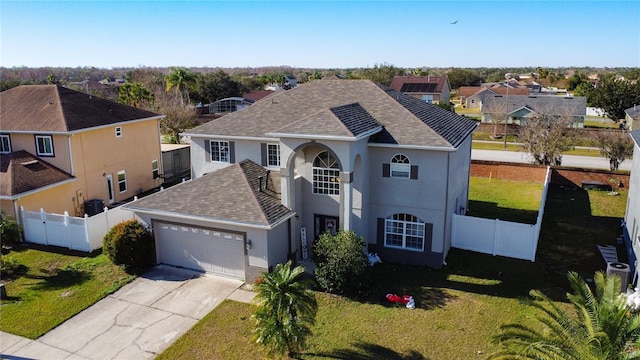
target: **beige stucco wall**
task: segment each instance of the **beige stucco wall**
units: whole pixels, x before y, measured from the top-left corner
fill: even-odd
[[[122,137],[116,137],[115,132],[116,125],[79,132],[71,134],[53,135],[54,157],[42,157],[43,160],[75,176],[76,180],[66,184],[41,191],[31,195],[21,197],[17,202],[28,210],[36,211],[42,208],[48,212],[62,213],[66,210],[71,216],[82,212],[81,207],[85,200],[102,199],[108,206],[109,200],[106,175],[111,173],[113,181],[114,202],[119,202],[145,191],[161,185],[162,179],[153,179],[152,160],[158,160],[159,174],[163,173],[161,158],[160,137],[157,119],[117,125],[122,128]],[[21,134],[11,133],[12,151],[25,150],[36,155],[35,138],[33,134]],[[123,192],[119,192],[117,172],[124,169],[126,176],[127,189]],[[13,202],[9,200],[2,200],[2,210],[9,214],[14,214]]]
[[[42,159],[66,172],[71,173],[71,165],[69,153],[69,135],[63,134],[37,134],[40,135],[52,135],[54,156],[42,156]],[[32,154],[37,156],[35,137],[35,134],[10,133],[12,151],[24,150]]]
[[[32,211],[38,211],[42,208],[45,212],[63,214],[66,210],[72,216],[77,216],[82,214],[76,213],[74,202],[74,191],[76,180],[66,183],[24,196],[20,197],[15,200],[2,200],[0,204],[2,210],[5,214],[13,216],[21,222],[20,215],[14,213],[14,201],[19,214],[21,205],[25,210]]]
[[[122,201],[148,189],[161,185],[161,179],[153,179],[151,164],[153,160],[158,160],[160,173],[162,173],[161,162],[160,139],[157,120],[151,120],[119,125],[122,129],[122,137],[116,137],[115,132],[116,125],[74,134],[71,138],[73,163],[76,175],[79,179],[76,190],[82,190],[85,200],[92,199],[103,199],[107,205],[109,200],[106,175],[111,174],[113,181],[113,188],[116,202]],[[119,192],[117,172],[125,170],[126,175],[127,191]]]

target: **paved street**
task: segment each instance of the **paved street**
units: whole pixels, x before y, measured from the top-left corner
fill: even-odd
[[[527,153],[520,152],[493,150],[479,150],[473,149],[471,154],[472,160],[479,160],[496,161],[520,163],[531,163]],[[602,157],[563,155],[562,160],[562,166],[572,167],[609,170],[609,159]],[[619,170],[631,170],[631,160],[626,160],[619,165]]]
[[[36,340],[32,340],[6,333],[0,333],[0,358],[5,359],[90,360],[135,359],[139,360],[152,359],[165,349],[226,298],[249,303],[256,293],[240,289],[242,281],[204,274],[188,270],[159,265],[150,271],[119,290],[78,314]]]

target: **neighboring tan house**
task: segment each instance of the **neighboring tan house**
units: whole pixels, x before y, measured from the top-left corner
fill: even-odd
[[[367,80],[314,80],[287,91],[277,92],[247,108],[190,130],[185,135],[191,137],[191,162],[194,179],[125,205],[154,228],[157,262],[226,275],[251,281],[256,276],[289,259],[299,260],[311,255],[313,240],[326,231],[352,230],[364,238],[370,250],[385,260],[441,267],[450,248],[452,215],[465,213],[467,207],[472,133],[477,124],[466,118]]]
[[[625,117],[624,121],[626,122],[625,126],[629,131],[640,130],[640,106],[634,106],[625,110]]]
[[[490,123],[494,119],[504,117],[505,112],[509,113],[507,123],[521,125],[526,124],[527,119],[537,116],[543,115],[551,118],[556,117],[571,117],[573,121],[571,127],[584,128],[584,120],[586,113],[586,97],[580,97],[538,96],[512,95],[510,93],[508,97],[499,95],[485,97],[481,110],[482,116],[482,122],[486,122]],[[500,119],[499,123],[504,122]]]
[[[401,92],[428,103],[438,104],[439,103],[450,103],[450,99],[451,87],[447,75],[441,76],[394,76],[394,77],[389,87],[397,91]]]
[[[159,121],[163,116],[150,112],[99,98],[56,85],[23,85],[0,93],[0,131],[2,166],[0,173],[0,202],[2,211],[15,217],[22,205],[26,210],[37,211],[42,208],[46,211],[60,214],[66,211],[71,215],[84,215],[86,200],[103,200],[105,205],[122,201],[142,192],[161,185],[162,167],[160,149]]]
[[[625,215],[623,223],[623,234],[627,247],[629,255],[629,264],[633,270],[632,277],[633,284],[637,284],[638,276],[638,268],[637,259],[640,254],[640,129],[630,132],[630,136],[634,143],[634,148],[631,172],[629,181],[627,203]]]

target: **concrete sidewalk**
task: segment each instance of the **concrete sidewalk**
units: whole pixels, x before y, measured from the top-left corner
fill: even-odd
[[[106,359],[152,359],[170,345],[225,299],[247,302],[252,300],[256,293],[240,289],[242,281],[204,274],[197,272],[160,265],[75,316],[36,340],[32,340],[6,333],[0,333],[0,359],[69,359],[108,360]]]

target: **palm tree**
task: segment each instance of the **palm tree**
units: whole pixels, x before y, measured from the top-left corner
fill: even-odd
[[[640,359],[640,314],[634,313],[626,303],[626,298],[620,295],[621,280],[618,275],[606,276],[601,272],[597,272],[594,277],[595,285],[595,295],[587,284],[574,272],[569,272],[568,278],[574,293],[566,295],[576,314],[569,314],[560,308],[551,300],[539,291],[533,289],[530,294],[537,300],[532,305],[542,313],[535,318],[542,326],[542,330],[537,326],[533,327],[520,324],[509,324],[501,326],[500,331],[493,340],[501,346],[501,350],[490,355],[487,359],[535,359],[539,360],[550,359],[599,360]]]
[[[256,311],[253,317],[256,321],[256,326],[254,330],[256,342],[266,347],[271,356],[282,356],[286,353],[291,357],[305,348],[307,339],[311,334],[311,327],[314,323],[317,312],[317,304],[314,293],[309,288],[309,283],[303,279],[304,273],[304,268],[300,266],[293,268],[290,260],[285,264],[278,264],[272,273],[264,273],[262,277],[254,287],[258,294],[254,300],[257,305]]]
[[[153,104],[153,94],[141,83],[126,83],[118,88],[119,92],[118,98],[118,102],[131,106],[136,107],[141,107],[143,103]]]
[[[184,106],[184,97],[187,96],[187,102],[189,101],[188,94],[189,90],[195,91],[196,87],[197,79],[197,75],[185,68],[171,68],[171,72],[165,77],[166,83],[166,91],[169,92],[175,88],[177,93],[180,98],[181,105]]]

